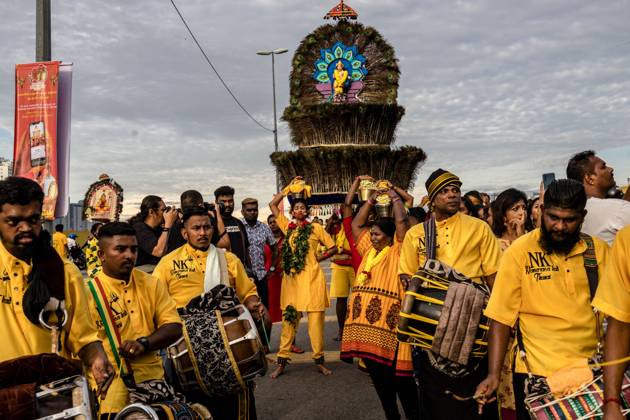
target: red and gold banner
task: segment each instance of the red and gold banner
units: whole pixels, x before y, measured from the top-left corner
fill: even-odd
[[[14,151],[13,175],[32,179],[38,182],[44,191],[43,217],[47,220],[53,220],[58,193],[57,142],[57,117],[59,85],[59,61],[16,64]]]

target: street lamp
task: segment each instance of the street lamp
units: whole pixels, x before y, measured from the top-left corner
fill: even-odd
[[[272,79],[273,101],[274,126],[273,130],[274,138],[274,149],[276,153],[278,150],[277,123],[276,99],[275,80],[275,55],[283,54],[289,51],[287,50],[289,49],[282,48],[268,51],[265,50],[256,52],[259,55],[265,55],[263,56],[271,55],[272,61]],[[279,192],[280,188],[280,184],[279,175],[278,169],[276,167],[276,192]]]

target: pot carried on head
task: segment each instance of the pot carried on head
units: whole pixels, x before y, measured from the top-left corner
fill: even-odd
[[[373,192],[376,191],[376,186],[375,182],[368,179],[362,179],[360,182],[358,192],[359,190],[359,197],[360,201],[364,202],[368,200]]]
[[[301,176],[296,176],[283,191],[283,195],[290,196],[294,199],[306,199],[311,197],[311,186],[307,184]]]

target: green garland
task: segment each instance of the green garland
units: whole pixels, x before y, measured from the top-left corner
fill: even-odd
[[[296,327],[299,320],[300,315],[293,305],[288,305],[285,309],[283,316],[283,319]]]
[[[313,230],[313,226],[310,223],[301,228],[295,227],[289,227],[285,240],[284,240],[281,253],[284,272],[289,275],[293,274],[297,274],[303,271],[305,264],[306,258],[309,248],[308,240]],[[295,252],[292,248],[289,241],[297,228],[297,235],[295,243]]]

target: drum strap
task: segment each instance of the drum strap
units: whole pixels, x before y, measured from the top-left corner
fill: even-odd
[[[595,295],[597,289],[599,277],[598,266],[593,238],[589,235],[582,233],[580,233],[581,239],[585,241],[587,248],[583,254],[583,262],[589,285],[590,299],[592,301]],[[520,356],[524,363],[528,372],[528,376],[533,377],[527,359],[521,330],[518,320],[515,327],[516,333],[517,344]],[[601,327],[599,313],[594,307],[593,309],[596,320],[596,333],[598,342],[597,347],[597,354],[600,354],[602,350],[602,346]]]
[[[115,321],[104,289],[101,281],[96,276],[88,280],[88,286],[96,304],[96,307],[104,327],[105,332],[116,363],[123,378],[125,368],[127,375],[133,375],[133,370],[129,361],[121,358],[118,350],[122,343],[121,337]]]

